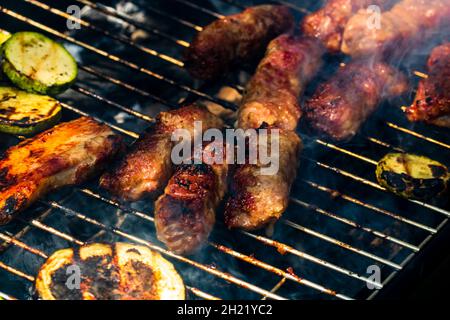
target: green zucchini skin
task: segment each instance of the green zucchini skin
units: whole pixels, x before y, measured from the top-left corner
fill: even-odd
[[[450,175],[447,168],[442,164],[426,157],[412,154],[391,153],[382,158],[377,165],[376,176],[379,184],[388,190],[396,194],[409,199],[422,200],[431,200],[445,194],[448,190]]]
[[[45,130],[55,125],[61,118],[62,108],[60,103],[52,97],[27,92],[16,88],[10,87],[0,86],[0,132],[11,134],[29,136]]]
[[[1,48],[4,42],[5,42],[10,38],[11,34],[8,32],[0,29],[0,61],[2,60],[3,52],[3,51]],[[3,72],[0,71],[0,86],[3,85],[4,85],[9,81],[3,73]]]
[[[78,72],[77,63],[71,54],[60,44],[41,34],[34,32],[19,32],[12,35],[2,46],[3,59],[2,70],[12,83],[18,87],[28,92],[31,92],[54,96],[63,92],[69,88],[76,80]],[[20,37],[24,38],[25,37],[32,38],[37,43],[44,43],[51,44],[58,53],[64,55],[70,62],[70,67],[69,78],[61,82],[46,83],[39,79],[23,72],[20,68],[20,65],[14,65],[11,61],[14,52],[11,52],[15,41],[19,41]],[[29,60],[33,59],[32,54],[30,54]]]

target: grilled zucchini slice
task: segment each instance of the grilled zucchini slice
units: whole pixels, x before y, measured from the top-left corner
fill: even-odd
[[[2,69],[5,74],[15,85],[24,90],[44,94],[55,95],[64,91],[76,80],[78,70],[76,62],[69,52],[60,44],[52,40],[41,34],[33,32],[19,32],[12,35],[2,46],[3,52],[3,60]]]
[[[445,193],[448,187],[450,176],[447,167],[440,163],[426,157],[412,154],[400,153],[390,153],[381,159],[377,165],[376,174],[377,179],[380,185],[397,194],[406,198],[421,200],[429,200]]]
[[[11,34],[8,32],[0,29],[0,46],[10,38]],[[0,85],[7,80],[3,73],[3,72],[0,71]],[[0,61],[2,57],[2,50],[0,50]]]
[[[0,132],[22,135],[32,135],[36,133],[47,129],[56,124],[61,119],[61,106],[59,102],[52,97],[31,93],[10,87],[0,87]]]
[[[0,44],[1,46],[4,42],[10,38],[11,34],[8,32],[0,29]]]

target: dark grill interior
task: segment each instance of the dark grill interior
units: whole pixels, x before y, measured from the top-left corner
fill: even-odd
[[[0,297],[26,299],[32,298],[34,277],[45,258],[58,249],[95,241],[128,241],[146,245],[160,252],[174,263],[188,287],[189,297],[193,299],[316,299],[372,299],[380,290],[368,290],[367,283],[375,285],[370,277],[369,266],[376,265],[381,269],[382,289],[447,222],[450,213],[444,204],[405,200],[387,192],[376,183],[374,173],[377,160],[391,150],[419,153],[449,165],[450,138],[447,131],[427,126],[408,123],[399,108],[412,99],[408,96],[382,106],[351,142],[337,144],[318,139],[302,126],[299,132],[306,143],[299,174],[291,195],[291,205],[269,238],[263,233],[228,231],[219,212],[216,227],[207,246],[197,255],[185,258],[166,251],[155,235],[151,200],[122,206],[97,187],[97,182],[56,192],[39,202],[8,225],[0,228]],[[195,33],[217,17],[241,11],[243,7],[264,2],[224,0],[206,1],[195,0],[147,1],[141,0],[92,2],[88,1],[4,0],[0,6],[2,23],[0,27],[10,32],[33,30],[45,33],[62,42],[79,61],[80,72],[77,84],[58,98],[64,103],[64,122],[82,115],[90,115],[120,131],[130,142],[142,132],[157,113],[197,99],[212,101],[227,107],[236,107],[215,97],[218,91],[224,85],[242,90],[255,65],[245,65],[217,83],[202,83],[192,80],[183,68],[182,53]],[[399,65],[417,84],[428,51],[412,53],[412,59],[399,61]],[[287,3],[299,19],[310,10],[316,9],[321,3],[300,0],[296,1],[270,1],[276,3]],[[81,29],[68,31],[66,9],[72,4],[82,7]],[[326,67],[309,89],[309,94],[317,82],[329,76],[339,63],[340,59],[328,57]],[[20,137],[0,135],[0,151],[18,142]]]

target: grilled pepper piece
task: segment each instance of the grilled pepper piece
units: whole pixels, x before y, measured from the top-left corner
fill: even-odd
[[[450,177],[447,167],[440,163],[423,156],[403,153],[390,153],[380,160],[377,166],[376,175],[379,184],[394,193],[407,198],[419,200],[429,200],[444,194],[447,190]]]
[[[44,94],[55,95],[64,91],[75,81],[78,71],[77,65],[75,60],[67,50],[60,44],[52,40],[41,34],[33,32],[19,32],[12,35],[2,46],[3,54],[3,60],[2,69],[6,76],[17,86],[27,91]]]
[[[48,129],[59,121],[61,117],[61,106],[59,102],[51,97],[47,96],[30,93],[10,87],[0,87],[0,132],[22,135],[32,135],[41,131]]]

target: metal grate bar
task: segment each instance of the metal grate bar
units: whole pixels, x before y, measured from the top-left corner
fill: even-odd
[[[219,99],[213,97],[207,94],[185,85],[179,83],[162,75],[124,59],[81,41],[75,39],[38,22],[1,6],[0,7],[0,11],[12,17],[58,37],[72,43],[98,55],[102,56],[116,63],[118,63],[133,70],[147,75],[178,88],[184,91],[192,94],[196,96],[210,101],[231,109],[237,109],[237,106],[232,103]]]
[[[350,178],[361,183],[372,187],[379,190],[383,191],[392,195],[388,190],[376,183],[360,177],[353,174],[344,170],[331,166],[325,164],[302,155],[302,159],[312,162],[319,166],[339,174],[346,177]],[[442,214],[450,218],[450,213],[446,210],[417,200],[401,198],[408,201],[424,207],[431,210]]]
[[[44,259],[48,259],[50,257],[45,253],[38,249],[31,247],[25,243],[14,238],[6,234],[0,233],[0,238],[18,247],[40,257]],[[221,299],[214,296],[204,292],[199,289],[190,286],[186,286],[187,289],[199,297],[210,300],[219,300]],[[31,276],[11,267],[9,267],[6,271],[14,270],[15,275],[21,274],[27,277],[21,277],[33,282],[34,282],[34,278]],[[73,239],[72,243],[79,245],[84,245],[85,243],[78,240]],[[45,226],[46,232],[47,230],[52,230],[52,228]],[[65,235],[64,239],[67,240],[71,236]],[[53,231],[48,231],[49,233],[54,234]]]
[[[152,99],[157,102],[161,103],[172,108],[177,108],[178,106],[170,103],[148,92],[131,85],[113,77],[107,75],[93,68],[81,65],[79,68],[84,71],[113,84],[126,89],[134,93],[136,93],[144,97],[148,97]]]
[[[361,249],[352,246],[346,243],[324,234],[311,229],[305,227],[299,224],[286,219],[280,219],[284,224],[295,229],[316,237],[345,249],[361,255],[384,264],[400,271],[401,266],[395,263],[385,259]]]
[[[365,227],[356,223],[353,221],[339,216],[335,214],[328,211],[322,209],[314,205],[312,205],[297,199],[291,199],[297,204],[303,206],[303,207],[333,219],[357,229],[360,229],[375,236],[392,242],[410,249],[417,252],[420,249],[416,246],[406,242],[390,236],[383,233],[379,231],[374,230],[368,227]]]
[[[441,147],[445,148],[450,149],[450,145],[434,139],[432,138],[427,137],[421,134],[408,129],[395,124],[390,122],[386,122],[387,126],[388,126],[394,129],[408,134],[426,141],[440,146]]]
[[[394,219],[426,231],[433,234],[437,232],[436,229],[417,222],[403,217],[393,213],[387,210],[379,208],[375,206],[367,204],[357,199],[335,190],[329,188],[311,181],[304,180],[304,182],[317,189],[328,193],[334,196],[339,197],[350,202],[361,206],[376,212],[390,217]]]
[[[96,220],[76,211],[61,205],[54,201],[39,200],[39,202],[51,207],[59,210],[67,215],[76,217],[81,220],[98,227],[113,234],[123,237],[134,242],[142,244],[155,251],[197,268],[243,288],[252,291],[261,295],[266,295],[272,299],[281,300],[286,299],[278,295],[273,294],[268,291],[257,286],[237,278],[227,273],[222,272],[211,266],[207,266],[174,253],[155,245],[150,242],[127,233],[118,228],[108,226]]]
[[[67,13],[36,0],[22,0],[42,9],[50,12],[56,15],[65,19],[70,19],[89,29],[101,34],[105,36],[120,42],[133,47],[143,52],[156,57],[173,64],[179,67],[183,67],[184,63],[177,59],[167,55],[160,53],[153,49],[143,46],[139,44],[127,37],[120,35],[113,34],[110,32],[94,25],[87,21],[80,18],[77,18]]]
[[[189,47],[189,43],[183,40],[174,37],[160,30],[143,23],[139,22],[125,14],[119,12],[113,8],[108,6],[101,3],[96,3],[86,0],[75,0],[75,1],[91,8],[108,16],[112,16],[125,22],[138,28],[172,41],[181,46],[185,47]],[[146,9],[166,18],[177,22],[190,28],[192,28],[200,32],[203,28],[184,20],[168,15],[161,11],[153,8],[151,6],[147,6]]]
[[[222,245],[209,242],[211,246],[228,254],[238,258],[248,263],[262,268],[268,271],[278,275],[284,276],[285,271],[276,268],[258,260],[252,257],[242,254],[233,250]],[[148,221],[154,222],[154,218],[146,214],[130,208],[127,208],[117,203],[110,199],[105,198],[95,193],[88,189],[79,190],[85,194],[109,204],[113,205],[122,210],[126,213],[129,213]],[[340,298],[346,299],[344,295],[336,294],[335,291],[326,288],[320,285],[314,283],[305,279],[302,279],[292,273],[290,276],[286,276],[286,278],[299,283],[320,291],[327,294],[334,295]]]
[[[346,275],[357,279],[365,282],[372,283],[376,286],[377,284],[371,280],[365,277],[361,276],[356,273],[335,265],[331,263],[302,252],[287,245],[262,236],[255,235],[249,232],[244,231],[240,231],[241,233],[258,241],[264,244],[273,246],[282,252],[288,252],[305,259],[320,265],[334,270],[342,273]],[[123,205],[109,198],[107,198],[96,193],[91,190],[84,188],[86,189],[79,189],[79,191],[87,195],[95,198],[103,202],[111,205],[127,213],[130,213],[145,220],[154,222],[153,218],[147,214]]]
[[[184,0],[172,0],[187,6],[195,9],[201,12],[216,18],[220,18],[218,19],[225,17],[224,15],[218,13],[208,9],[202,7],[198,5],[188,1]]]
[[[292,227],[295,225],[296,230],[297,229],[318,237],[324,240],[334,244],[362,255],[391,266],[395,268],[399,266],[398,265],[377,256],[369,253],[363,250],[355,248],[347,244],[335,239],[328,236],[301,226],[297,224],[293,223],[289,224],[288,225]],[[77,109],[66,104],[61,104],[65,107],[73,111],[78,112],[83,115],[89,115]],[[139,134],[126,130],[126,134],[136,138]],[[110,125],[110,124],[100,119],[98,120],[106,125]],[[315,163],[320,164],[319,161]],[[123,128],[119,130],[124,130]],[[360,179],[364,179],[359,177],[358,177]]]
[[[131,62],[127,61],[67,36],[46,26],[0,6],[0,11],[17,19],[53,34],[68,41],[107,58],[113,61],[129,67],[137,71],[142,72],[195,95],[228,107],[235,108],[236,106],[227,102],[213,98],[204,93],[178,83],[137,65]],[[317,213],[322,214],[346,224],[355,227],[359,227],[365,231],[381,238],[386,239],[410,249],[416,251],[421,248],[390,236],[366,227],[360,226],[353,221],[338,216],[334,214],[313,206],[304,202],[300,203],[296,203]],[[359,250],[337,240],[284,219],[285,225],[291,223],[291,227],[360,254],[389,265],[395,269],[399,270],[406,263],[408,259],[406,259],[399,265],[366,252],[360,253]],[[282,244],[285,251],[310,260],[323,265],[336,271],[344,273],[351,272],[340,267],[332,265],[313,256],[309,256],[302,252],[296,252],[295,249],[267,238],[244,233],[243,234],[252,237],[261,242],[278,248]],[[402,217],[390,212],[365,203],[361,201],[343,194],[339,194],[343,199],[364,207],[391,217],[395,219],[427,231],[432,234],[437,232],[438,229],[432,228]],[[145,121],[152,121],[152,118],[115,102],[107,99],[87,89],[77,86],[73,89],[85,95],[119,109]],[[81,67],[80,69],[102,78],[114,84],[145,96],[149,96],[158,101],[159,97],[153,96],[149,93],[116,79],[102,74],[89,67]],[[144,240],[125,233],[119,229],[112,228],[104,225],[99,222],[78,213],[80,219],[113,233],[139,243],[154,245]],[[305,157],[305,159],[313,162],[317,165],[333,171],[362,183],[376,188],[385,191],[382,187],[368,180],[364,179],[345,171],[338,169]],[[320,144],[334,150],[372,164],[377,164],[374,160],[368,158],[337,146],[317,139],[316,143]],[[414,132],[396,125],[387,123],[392,128],[410,134],[427,141],[444,147],[449,148],[447,144],[441,142]],[[75,0],[89,6],[93,4],[95,9],[111,16],[122,15],[115,10],[111,8],[104,10],[105,5],[93,3],[85,0]],[[222,15],[201,7],[188,1],[182,0],[175,0],[178,2],[201,11],[206,14],[218,17],[222,17]],[[98,121],[110,126],[115,130],[135,138],[139,135],[134,132],[123,129],[115,125],[94,117]],[[443,214],[449,217],[450,213],[445,210],[417,201],[412,200],[412,202]],[[387,147],[401,150],[375,138],[368,137],[368,141]],[[78,109],[63,103],[63,107],[81,115],[91,116],[90,115]],[[322,191],[335,193],[335,191],[319,185],[313,185],[307,182],[310,186]],[[284,275],[285,271],[279,269],[274,271],[271,269],[273,273],[282,276],[281,286],[287,278]],[[249,257],[232,250],[230,254],[244,261]],[[41,4],[51,12],[56,13],[50,9],[51,7],[35,0],[23,0],[29,3],[34,4],[38,3]],[[47,227],[37,220],[33,220],[30,224],[34,226],[42,229]],[[252,264],[269,268],[274,268],[258,260],[252,260]],[[258,292],[264,297],[272,297],[269,291],[256,287],[264,293]],[[119,37],[112,35],[115,40],[123,42],[125,37]],[[153,219],[146,214],[142,213],[141,217],[148,220]],[[230,249],[225,247],[215,248],[225,252]],[[112,36],[106,31],[101,29],[100,32],[107,36]],[[235,2],[234,0],[220,0],[228,3]],[[168,18],[177,19],[166,14],[164,15]],[[277,284],[272,291],[278,291]],[[290,199],[295,203],[300,200],[294,199]],[[388,279],[389,279],[397,272],[393,272]],[[161,58],[157,51],[155,56]],[[271,1],[281,3],[286,1]],[[196,28],[192,25],[197,31],[202,30]],[[94,25],[94,30],[99,28]],[[305,279],[301,279],[304,285]],[[60,206],[57,202],[53,204]],[[176,64],[168,59],[167,61]],[[133,42],[128,44],[133,46]],[[291,7],[296,5],[289,4]],[[167,251],[161,248],[159,250]],[[64,209],[59,208],[62,212]],[[158,76],[164,78],[159,79]],[[58,232],[56,229],[52,231]],[[170,252],[166,253],[170,256]],[[208,268],[206,265],[202,267]],[[116,16],[120,19],[122,17]],[[216,244],[211,245],[220,246]],[[317,284],[312,283],[313,286]],[[126,19],[122,19],[127,22]],[[367,281],[363,279],[359,280]]]
[[[155,119],[151,117],[140,112],[134,110],[121,104],[115,102],[101,96],[89,90],[79,86],[79,85],[74,84],[72,87],[74,90],[84,95],[95,99],[99,101],[107,104],[131,115],[139,119],[149,122],[153,122],[156,120]]]
[[[0,292],[0,301],[1,299],[8,300],[17,300],[17,299],[13,297],[2,292]]]

